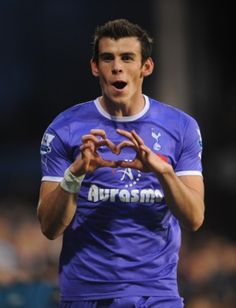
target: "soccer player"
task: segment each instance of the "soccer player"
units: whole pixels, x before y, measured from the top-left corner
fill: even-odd
[[[96,29],[91,69],[94,76],[98,78],[101,88],[101,96],[88,102],[78,104],[64,111],[55,118],[46,130],[41,143],[42,179],[38,209],[38,215],[43,234],[50,239],[54,239],[63,234],[63,241],[59,267],[60,301],[60,308],[84,308],[103,307],[116,308],[145,307],[178,308],[183,307],[183,300],[179,294],[177,283],[177,268],[181,237],[180,225],[190,230],[197,230],[204,221],[204,190],[201,161],[202,142],[198,124],[191,116],[175,108],[146,96],[142,92],[143,79],[152,73],[154,66],[151,56],[152,40],[141,27],[124,19],[110,21]]]

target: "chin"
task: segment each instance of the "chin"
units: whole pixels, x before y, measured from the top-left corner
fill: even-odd
[[[127,105],[128,100],[127,97],[121,97],[113,99],[114,104],[116,104],[118,106],[122,106]]]
[[[115,103],[116,104],[124,104],[124,103],[127,99],[127,95],[121,94],[122,93],[114,95],[108,96],[107,95],[108,100]]]

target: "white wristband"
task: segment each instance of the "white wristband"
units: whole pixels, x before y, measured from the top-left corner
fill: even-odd
[[[71,173],[71,172],[68,167],[65,171],[63,180],[60,183],[61,188],[66,191],[70,193],[78,193],[79,190],[81,186],[81,184],[85,176],[85,174],[81,176],[77,177]]]

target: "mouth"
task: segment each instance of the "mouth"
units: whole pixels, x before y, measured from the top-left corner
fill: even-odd
[[[127,84],[126,82],[122,81],[114,81],[116,82],[112,83],[112,87],[113,85],[116,89],[120,90],[124,89]]]

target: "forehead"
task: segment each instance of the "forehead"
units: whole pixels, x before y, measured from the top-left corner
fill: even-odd
[[[129,37],[121,38],[117,40],[111,38],[105,37],[104,37],[100,39],[99,44],[99,54],[106,52],[111,53],[130,53],[141,54],[141,44],[139,40],[135,37]]]

